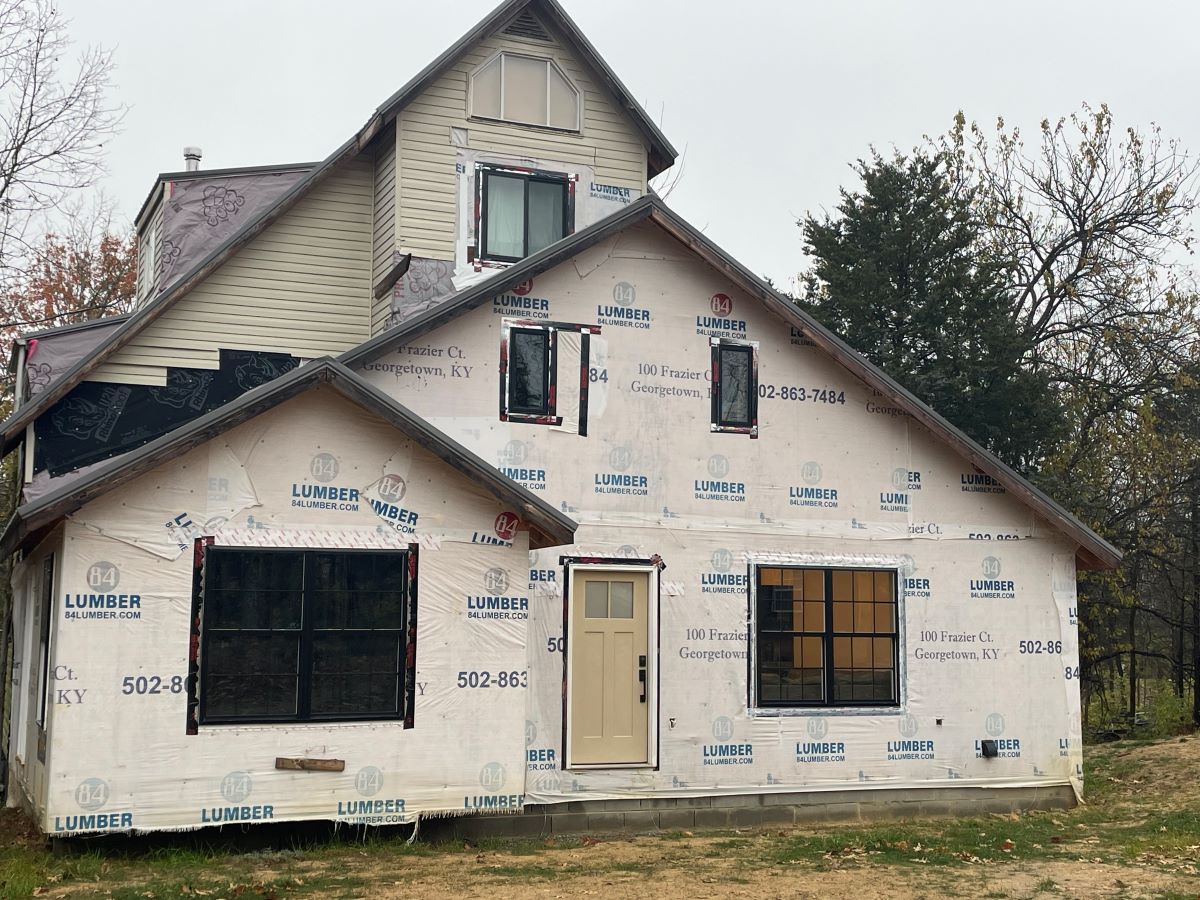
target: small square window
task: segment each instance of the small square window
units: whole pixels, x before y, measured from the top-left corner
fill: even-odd
[[[561,418],[556,415],[556,370],[555,331],[550,328],[528,327],[513,327],[508,330],[507,339],[502,343],[501,364],[501,420],[556,425],[561,424]]]
[[[712,406],[711,431],[741,433],[757,437],[758,430],[757,407],[758,392],[757,375],[757,345],[752,342],[715,338],[711,341],[712,355]]]
[[[560,240],[569,233],[572,214],[570,199],[569,180],[566,175],[528,172],[479,166],[476,171],[479,188],[479,220],[477,224],[477,234],[480,246],[479,258],[487,261],[516,262],[543,249]]]

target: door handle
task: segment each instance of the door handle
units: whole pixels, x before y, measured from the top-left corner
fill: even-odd
[[[641,687],[640,703],[646,703],[646,691],[647,659],[646,655],[639,655],[639,670],[638,677]]]

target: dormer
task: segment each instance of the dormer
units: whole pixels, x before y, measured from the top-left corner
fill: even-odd
[[[649,180],[674,163],[675,151],[555,0],[525,0],[502,5],[402,90],[380,113],[396,117],[384,125],[376,145],[376,229],[374,277],[381,289],[373,317],[373,333],[431,306],[454,290],[516,262],[627,206],[647,192]]]

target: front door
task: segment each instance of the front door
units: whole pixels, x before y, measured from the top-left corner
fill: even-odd
[[[649,576],[646,572],[595,571],[575,569],[571,589],[571,633],[569,645],[571,704],[569,739],[571,764],[591,765],[648,763],[648,612]]]

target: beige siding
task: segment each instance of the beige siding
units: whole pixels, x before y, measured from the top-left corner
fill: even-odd
[[[162,315],[92,375],[91,380],[160,383],[167,366],[217,368],[220,348],[281,352],[307,358],[340,353],[368,339],[370,331],[374,167],[370,158],[359,157],[323,182],[281,218]]]
[[[374,174],[374,215],[372,289],[391,269],[396,244],[395,235],[396,160],[394,127],[388,126],[376,147]],[[387,294],[379,300],[374,301],[372,309],[371,334],[375,334],[382,330],[390,308],[391,296]]]
[[[543,158],[594,167],[597,180],[643,192],[647,189],[647,148],[639,132],[606,91],[592,79],[589,72],[561,42],[552,44],[497,34],[478,42],[459,62],[402,110],[399,116],[397,165],[401,190],[397,198],[398,243],[403,250],[425,257],[453,261],[455,252],[455,211],[456,195],[455,150],[450,141],[451,127],[468,128],[470,148],[523,157]],[[467,119],[467,95],[469,74],[500,49],[553,58],[581,92],[583,100],[582,130],[578,134]]]
[[[138,236],[138,247],[136,293],[136,302],[139,306],[158,292],[160,269],[158,262],[161,252],[161,242],[163,237],[164,205],[161,200],[156,203],[155,210],[147,220]],[[161,186],[157,189],[161,193]]]

